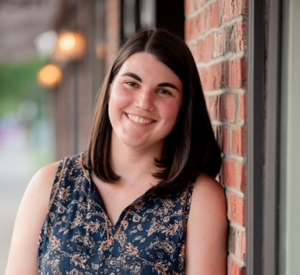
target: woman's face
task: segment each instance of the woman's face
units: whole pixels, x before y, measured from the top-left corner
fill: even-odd
[[[175,73],[152,54],[142,52],[131,55],[124,63],[115,77],[110,88],[109,111],[109,116],[113,131],[112,138],[116,141],[131,147],[138,148],[148,148],[161,150],[164,139],[172,130],[175,126],[182,102],[183,93],[181,81]]]

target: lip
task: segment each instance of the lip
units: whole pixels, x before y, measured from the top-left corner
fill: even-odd
[[[141,116],[134,114],[125,113],[127,118],[131,121],[137,124],[142,125],[149,125],[157,121],[143,116]]]

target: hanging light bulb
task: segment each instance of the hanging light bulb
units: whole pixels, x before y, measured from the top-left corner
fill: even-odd
[[[39,71],[38,75],[38,79],[40,83],[43,87],[49,88],[53,88],[57,86],[61,83],[63,75],[62,71],[58,66],[53,64],[50,64],[45,66]]]
[[[69,31],[71,32],[65,32],[59,35],[57,43],[57,46],[54,54],[54,58],[57,62],[61,62],[64,63],[72,61],[76,61],[82,58],[85,52],[86,47],[86,43],[85,39],[83,35],[77,32],[73,32]]]

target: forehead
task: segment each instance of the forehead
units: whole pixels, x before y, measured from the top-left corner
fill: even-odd
[[[160,82],[172,82],[177,85],[181,88],[182,83],[179,77],[166,65],[157,58],[154,54],[143,52],[138,52],[140,53],[135,53],[128,57],[124,62],[120,68],[119,72],[117,73],[117,77],[123,74],[128,72],[133,73],[139,76],[143,81],[146,80]]]

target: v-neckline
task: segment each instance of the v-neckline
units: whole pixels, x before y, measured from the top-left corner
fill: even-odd
[[[95,183],[93,182],[90,170],[85,168],[82,162],[84,156],[85,155],[81,154],[81,167],[83,171],[83,174],[86,179],[89,183],[89,195],[103,210],[103,212],[107,219],[113,232],[114,232],[120,227],[119,223],[123,221],[124,217],[127,213],[129,208],[130,208],[135,204],[145,198],[149,192],[153,187],[152,187],[138,197],[123,209],[120,213],[120,214],[115,223],[112,222],[107,212],[107,210],[102,197]]]
[[[141,201],[147,194],[149,190],[148,190],[133,201],[128,205],[121,211],[119,216],[115,224],[112,222],[108,214],[107,213],[106,207],[104,203],[103,199],[97,187],[90,177],[90,182],[89,180],[90,186],[90,194],[92,199],[103,209],[104,215],[106,215],[107,218],[113,231],[115,231],[118,227],[119,223],[123,220],[124,214],[125,216],[127,212],[129,208],[130,208],[135,204]]]

